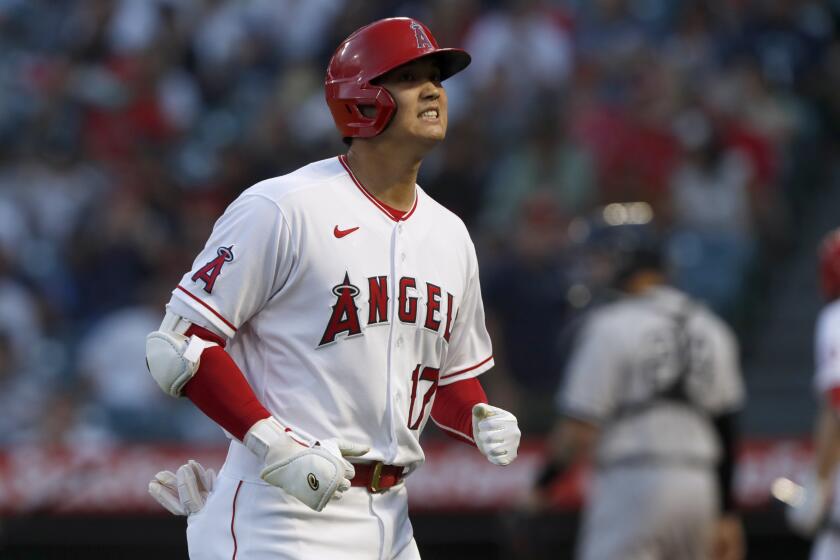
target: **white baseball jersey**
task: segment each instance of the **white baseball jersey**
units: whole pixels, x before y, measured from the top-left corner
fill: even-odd
[[[815,356],[816,370],[814,382],[816,391],[819,397],[834,388],[840,386],[840,299],[824,307],[817,320],[815,332]]]
[[[815,359],[816,371],[814,380],[815,388],[819,398],[835,388],[840,387],[840,299],[825,306],[818,317],[815,330]],[[831,507],[831,517],[834,522],[840,520],[840,500],[835,498]],[[835,488],[840,488],[840,468],[835,471]]]
[[[478,375],[493,366],[490,340],[486,330],[475,251],[463,222],[416,187],[415,205],[398,221],[354,178],[343,155],[308,165],[290,174],[263,181],[241,193],[217,222],[204,249],[172,294],[171,310],[200,325],[210,327],[232,339],[227,349],[244,373],[259,400],[279,421],[311,439],[341,438],[371,447],[365,459],[416,467],[424,458],[418,439],[430,413],[436,388]]]
[[[607,464],[629,458],[644,457],[714,463],[720,455],[719,443],[711,425],[693,406],[713,416],[741,408],[744,392],[735,337],[729,328],[705,308],[673,288],[662,286],[650,290],[643,296],[624,299],[593,312],[581,334],[567,370],[565,384],[558,395],[558,404],[565,414],[594,422],[602,426],[596,455],[599,463]],[[679,347],[676,317],[681,314],[685,317],[685,333],[690,341],[690,353],[686,387],[692,404],[659,402],[638,413],[622,415],[622,411],[648,401],[677,377],[686,357]]]

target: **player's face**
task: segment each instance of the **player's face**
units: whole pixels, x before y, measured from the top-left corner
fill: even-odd
[[[397,111],[384,134],[388,134],[401,137],[410,137],[435,143],[444,139],[448,121],[446,93],[441,83],[440,71],[436,62],[427,58],[418,60],[401,66],[385,75],[380,82],[393,96],[397,106]]]

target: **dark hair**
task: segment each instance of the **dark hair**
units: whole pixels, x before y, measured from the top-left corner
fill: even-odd
[[[611,262],[613,287],[619,288],[638,272],[646,270],[664,273],[666,266],[660,237],[651,225],[620,225],[601,227],[592,232],[589,242],[593,249],[606,255]]]

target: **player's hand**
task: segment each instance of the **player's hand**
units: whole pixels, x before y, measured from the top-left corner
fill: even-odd
[[[508,411],[483,403],[475,404],[472,410],[472,423],[474,439],[479,450],[491,463],[502,466],[508,465],[516,459],[521,435],[516,417]]]
[[[812,471],[803,481],[802,486],[797,488],[797,493],[786,500],[785,515],[788,523],[792,530],[805,537],[812,537],[820,528],[828,512],[830,490],[828,482],[822,481]]]
[[[719,518],[715,527],[713,535],[711,555],[712,560],[743,560],[746,554],[745,537],[742,523],[739,517],[733,514],[725,514]]]
[[[256,423],[249,431],[244,440],[247,447],[264,460],[264,466],[260,475],[262,479],[274,486],[280,487],[315,511],[321,511],[331,499],[339,499],[350,487],[350,482],[355,474],[355,469],[344,457],[357,457],[365,454],[370,449],[363,445],[340,441],[327,441],[308,446],[290,436],[275,418],[267,418]]]
[[[213,469],[206,469],[198,462],[191,460],[179,468],[175,474],[169,471],[158,472],[148,485],[149,492],[156,501],[174,515],[186,516],[199,511],[203,508],[207,497],[214,487],[216,475]]]

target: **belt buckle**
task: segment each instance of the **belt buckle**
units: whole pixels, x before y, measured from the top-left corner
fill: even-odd
[[[380,487],[381,476],[382,474],[383,464],[380,460],[374,464],[373,470],[368,488],[368,491],[372,493],[381,493],[387,490]]]

